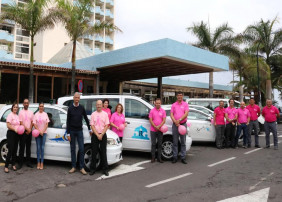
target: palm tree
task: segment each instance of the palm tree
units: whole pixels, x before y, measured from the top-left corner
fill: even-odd
[[[186,29],[198,38],[198,42],[192,45],[194,45],[194,46],[208,50],[212,52],[223,54],[228,56],[235,55],[239,55],[240,53],[239,49],[236,45],[240,41],[236,39],[238,38],[233,37],[233,30],[232,28],[228,26],[228,22],[216,28],[214,32],[213,33],[210,31],[209,24],[202,21],[199,23],[194,23],[192,27],[189,27]],[[209,72],[209,96],[213,98],[213,72]]]
[[[64,0],[57,0],[57,5],[56,12],[59,17],[60,21],[64,24],[65,28],[73,43],[72,58],[72,69],[71,90],[71,94],[74,94],[75,88],[75,80],[76,58],[76,43],[78,39],[86,35],[98,35],[103,34],[104,30],[108,33],[115,31],[121,31],[116,26],[111,23],[106,22],[96,23],[93,25],[90,20],[92,14],[91,9],[93,9],[93,5],[94,1],[92,0],[78,0],[74,1]]]
[[[275,31],[273,26],[278,22],[277,17],[270,21],[271,20],[264,21],[263,19],[254,25],[251,25],[247,27],[243,34],[246,41],[250,46],[250,48],[257,51],[257,54],[261,53],[260,57],[264,58],[266,62],[270,67],[272,71],[276,70],[274,64],[273,66],[275,60],[279,55],[281,58],[282,50],[282,29],[279,29]],[[269,73],[268,78],[268,80],[266,84],[266,98],[271,99],[272,85],[271,75]],[[281,85],[281,78],[279,75],[278,79],[278,83],[279,81]],[[281,65],[279,69],[278,74],[279,70],[281,73]]]
[[[35,35],[46,30],[54,27],[55,17],[54,13],[47,9],[48,4],[48,0],[28,0],[23,4],[10,4],[6,7],[2,9],[2,12],[0,17],[0,21],[7,20],[12,20],[17,24],[21,26],[21,28],[29,32],[31,42],[30,43],[30,64],[29,87],[29,99],[32,103],[34,99],[34,90],[33,75],[34,69],[33,71],[34,63],[34,39]]]

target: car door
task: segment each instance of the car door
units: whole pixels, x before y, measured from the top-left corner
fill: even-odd
[[[4,139],[6,139],[7,129],[7,125],[6,121],[7,117],[9,114],[10,112],[11,114],[11,109],[9,108],[10,109],[6,109],[6,111],[4,111],[1,117],[0,124],[0,134],[1,140]]]
[[[125,98],[124,102],[125,104],[124,111],[126,121],[130,122],[124,131],[124,135],[122,144],[124,149],[128,149],[144,151],[148,151],[151,149],[150,130],[150,125],[148,117],[150,109],[150,108],[143,103],[141,101],[130,98]]]
[[[44,110],[47,114],[49,118],[50,121],[48,125],[46,141],[45,146],[45,155],[46,159],[62,160],[66,160],[70,159],[70,145],[68,140],[66,136],[66,123],[67,115],[65,111],[59,109],[46,106]]]
[[[192,138],[193,141],[215,141],[215,132],[214,125],[212,125],[210,119],[209,121],[209,117],[203,113],[199,111],[193,110],[191,110],[188,115],[188,122],[192,123],[189,129],[189,134]]]

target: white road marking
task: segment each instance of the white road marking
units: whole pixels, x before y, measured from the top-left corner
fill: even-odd
[[[157,186],[165,183],[179,179],[190,175],[193,173],[186,173],[175,177],[169,178],[165,180],[160,181],[152,184],[146,185],[145,187],[149,188]]]
[[[236,157],[232,157],[227,159],[211,164],[207,166],[210,167],[212,167],[219,164],[232,160],[237,158]]]
[[[244,153],[245,154],[249,154],[260,150],[264,148],[258,148]]]
[[[282,137],[282,135],[280,135],[277,137]]]
[[[268,187],[269,188],[262,189],[251,193],[238,196],[223,200],[217,202],[267,202],[269,194],[269,192],[270,188]]]
[[[130,165],[136,167],[137,167],[143,164],[151,162],[150,160],[145,160],[147,161],[143,161]]]
[[[260,181],[253,186],[252,185],[249,189],[250,191],[254,189],[260,184],[268,178],[266,177],[269,177],[273,175],[275,173],[273,172],[271,173],[264,178],[261,178]]]

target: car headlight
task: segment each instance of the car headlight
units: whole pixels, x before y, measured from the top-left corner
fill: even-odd
[[[115,139],[111,138],[107,138],[107,144],[112,145],[117,145],[117,141]]]

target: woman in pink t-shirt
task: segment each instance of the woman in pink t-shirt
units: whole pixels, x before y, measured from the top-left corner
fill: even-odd
[[[115,109],[115,113],[113,114],[112,115],[110,121],[110,125],[113,127],[111,128],[119,137],[121,142],[122,142],[123,134],[123,130],[120,130],[119,127],[121,124],[124,124],[125,128],[127,125],[126,121],[125,123],[125,118],[123,114],[123,108],[122,104],[119,103],[116,107]]]
[[[110,121],[111,119],[111,114],[112,116],[111,111],[111,110],[112,109],[108,108],[109,104],[109,100],[108,99],[104,99],[103,102],[103,106],[102,110],[106,112],[108,115]]]
[[[48,124],[50,121],[46,112],[44,112],[44,104],[42,101],[39,105],[39,111],[34,115],[33,122],[35,129],[39,130],[39,135],[36,139],[35,137],[37,148],[37,169],[43,170],[44,154],[44,149],[47,133]]]
[[[19,118],[17,114],[18,110],[18,104],[16,103],[15,102],[12,106],[11,110],[12,112],[8,115],[6,120],[7,124],[8,132],[7,130],[7,135],[8,153],[6,159],[4,171],[6,173],[10,172],[9,171],[8,167],[10,163],[10,159],[11,160],[12,166],[14,171],[18,170],[17,169],[15,165],[16,154],[17,150],[18,138],[17,129],[20,124]]]

